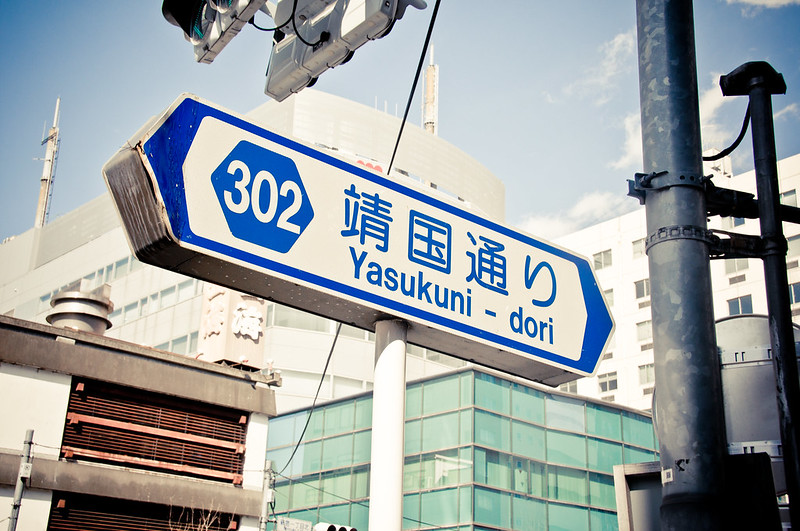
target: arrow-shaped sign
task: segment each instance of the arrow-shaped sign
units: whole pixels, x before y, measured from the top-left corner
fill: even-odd
[[[430,195],[410,181],[402,183],[270,131],[189,95],[184,95],[108,162],[103,171],[136,255],[143,261],[371,330],[378,319],[399,318],[409,321],[409,342],[494,368],[553,385],[575,378],[564,371],[592,374],[613,330],[613,321],[588,260],[554,245],[485,219],[455,201]]]

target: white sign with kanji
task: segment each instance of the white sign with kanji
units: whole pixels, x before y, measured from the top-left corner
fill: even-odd
[[[504,352],[496,358],[507,359],[507,352],[531,361],[542,362],[584,374],[592,373],[613,329],[613,322],[588,260],[556,246],[479,216],[464,205],[409,182],[390,179],[361,165],[353,165],[310,146],[279,136],[192,97],[180,98],[140,142],[140,154],[172,237],[181,247],[252,269],[315,291],[315,295],[270,298],[341,320],[341,312],[325,311],[331,302],[313,306],[321,293],[382,316],[398,317],[419,326],[420,334],[410,334],[418,343],[493,367],[487,353]],[[212,277],[212,281],[248,292],[246,284]],[[449,342],[436,337],[437,331],[469,341]],[[487,347],[464,352],[464,346],[473,342]],[[529,378],[535,371],[511,370]],[[365,327],[364,320],[354,316],[351,322]],[[429,343],[424,340],[426,329],[435,337]],[[265,289],[250,288],[251,293],[262,295]],[[509,362],[496,367],[508,371]],[[196,276],[209,277],[198,270]]]

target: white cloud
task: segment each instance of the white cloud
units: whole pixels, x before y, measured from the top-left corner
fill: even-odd
[[[627,114],[623,120],[623,124],[625,132],[625,139],[623,143],[623,153],[617,158],[608,165],[615,170],[622,170],[634,168],[641,168],[642,164],[641,122],[639,112]]]
[[[797,103],[793,103],[778,111],[773,114],[773,119],[776,121],[785,117],[787,118],[791,115],[800,118],[800,107]]]
[[[699,94],[699,109],[703,150],[715,148],[721,150],[725,148],[735,139],[738,132],[724,127],[717,121],[718,114],[723,105],[737,99],[723,96],[722,92],[719,86],[720,73],[711,73],[709,86]]]
[[[576,231],[586,227],[621,215],[633,211],[640,205],[635,199],[622,194],[595,191],[584,195],[568,210],[552,215],[528,215],[516,226],[520,229],[536,236],[548,239],[553,239]]]
[[[635,32],[632,28],[630,31],[616,35],[613,39],[602,44],[599,48],[600,59],[596,64],[585,71],[581,79],[565,87],[564,92],[567,96],[574,95],[585,97],[593,97],[596,105],[602,105],[608,102],[612,97],[617,80],[620,76],[633,70],[636,65],[636,53]]]

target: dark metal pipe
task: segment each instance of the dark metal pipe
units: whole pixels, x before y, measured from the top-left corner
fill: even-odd
[[[637,28],[644,172],[655,174],[645,192],[656,386],[658,390],[657,412],[662,474],[661,528],[665,530],[703,529],[714,530],[723,528],[720,494],[723,490],[726,447],[720,372],[715,336],[708,242],[680,236],[684,234],[704,234],[707,228],[698,103],[692,2],[688,0],[637,0]],[[659,240],[658,235],[672,233],[679,236]],[[676,227],[683,230],[661,230]]]
[[[787,244],[784,236],[779,201],[780,197],[771,99],[772,95],[785,93],[786,87],[783,77],[766,62],[754,62],[743,65],[721,79],[724,95],[748,95],[750,104],[754,160],[761,234],[764,245],[763,261],[767,296],[768,318],[774,370],[775,370],[783,459],[790,504],[790,516],[793,529],[800,529],[800,460],[798,456],[798,433],[793,414],[800,402],[800,389],[790,305],[786,262]]]

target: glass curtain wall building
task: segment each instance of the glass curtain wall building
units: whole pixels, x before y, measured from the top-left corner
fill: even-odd
[[[617,528],[612,467],[617,464],[653,461],[659,459],[651,417],[599,401],[568,395],[469,367],[453,373],[408,384],[406,399],[403,529],[494,530],[608,530]],[[370,393],[316,407],[309,417],[309,410],[296,411],[270,420],[267,455],[278,473],[275,513],[314,522],[323,521],[352,526],[366,531],[368,520],[372,398]],[[296,445],[309,419],[301,445]]]

